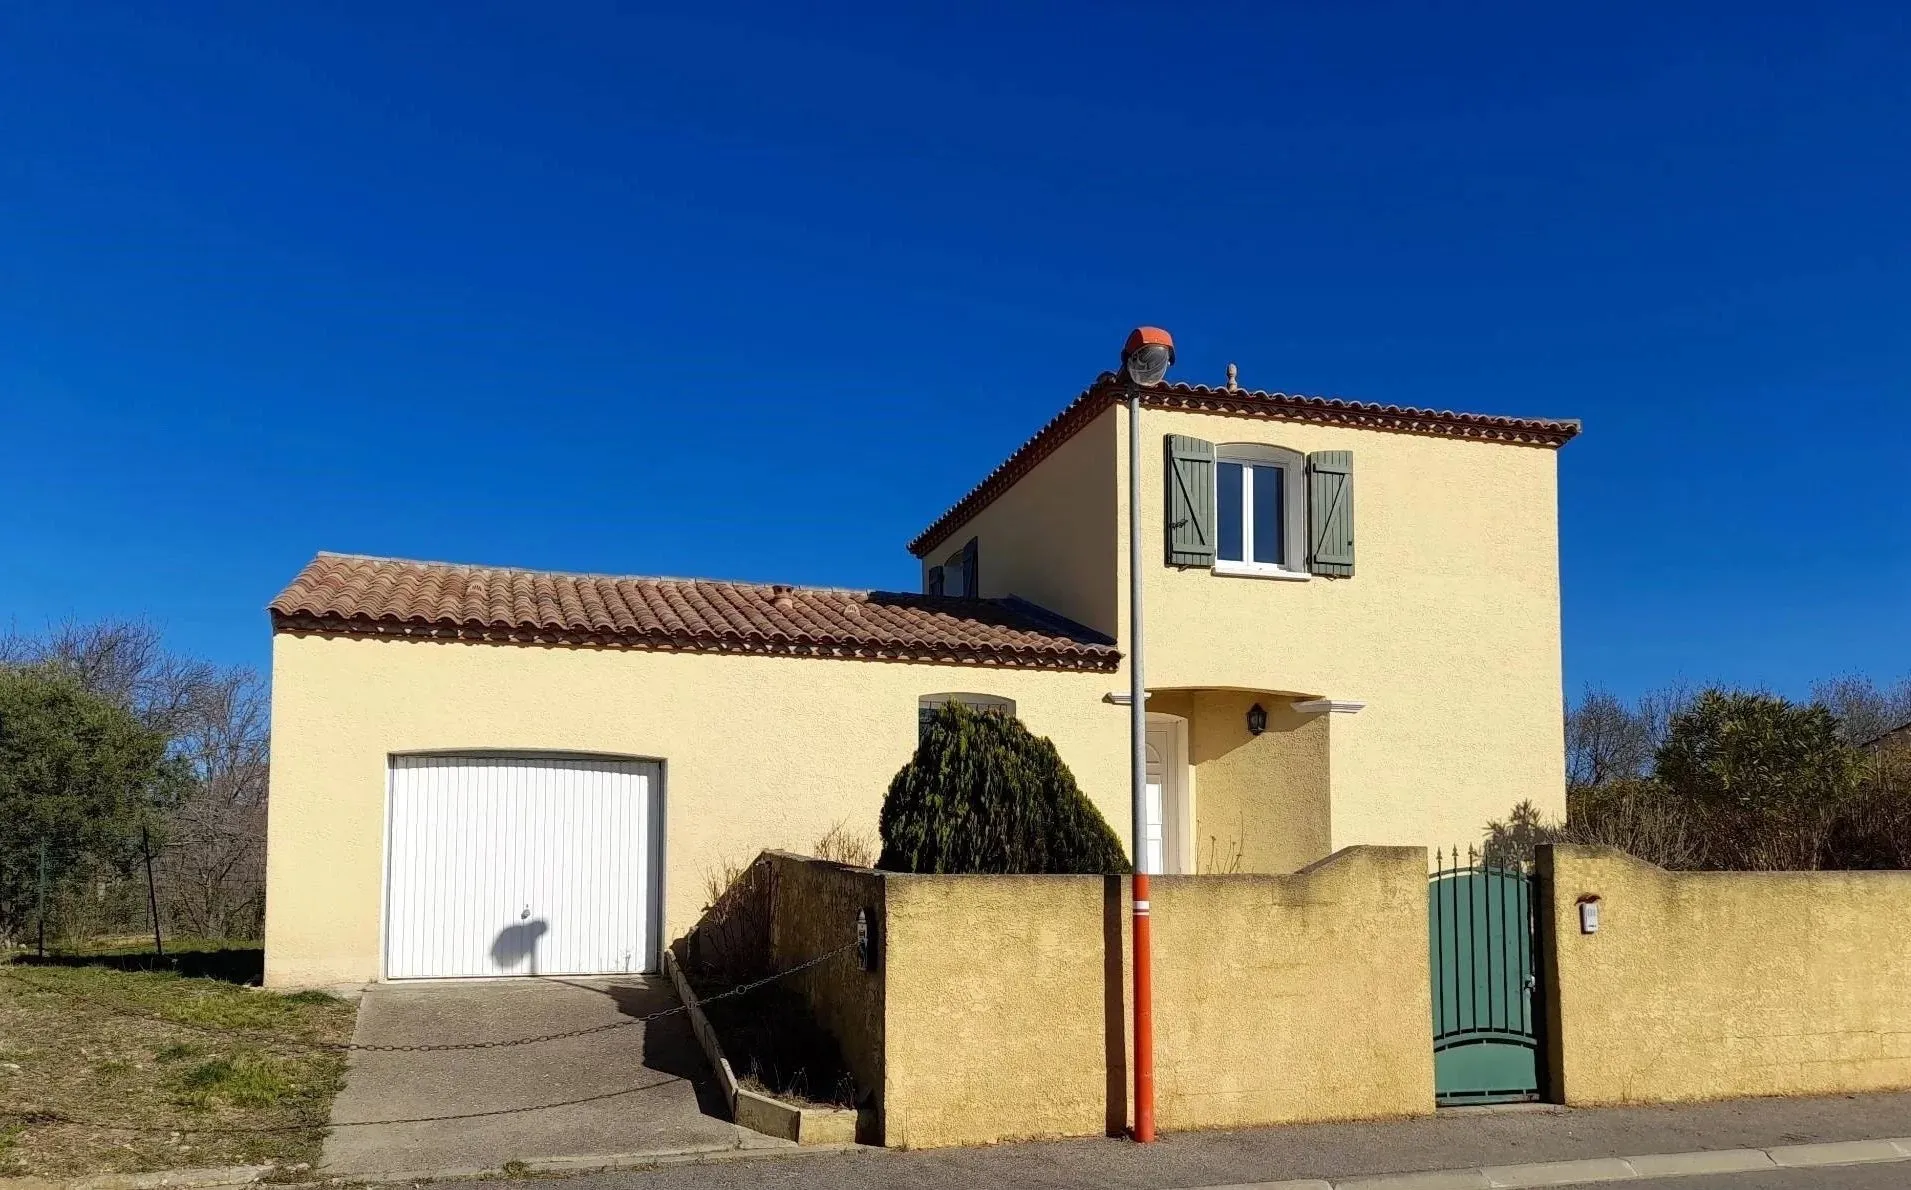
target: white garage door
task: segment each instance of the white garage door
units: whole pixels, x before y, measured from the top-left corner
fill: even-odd
[[[465,977],[623,973],[654,969],[658,767],[652,763],[576,757],[394,756],[390,771],[385,963],[387,978]]]

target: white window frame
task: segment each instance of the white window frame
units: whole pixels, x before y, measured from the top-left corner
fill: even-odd
[[[966,692],[947,692],[920,696],[918,700],[918,730],[920,735],[923,722],[923,713],[938,708],[951,701],[962,703],[974,711],[996,713],[1014,720],[1017,712],[1015,700],[1003,696]]]
[[[960,597],[966,595],[967,582],[962,551],[958,551],[946,558],[942,565],[945,595]]]
[[[1255,443],[1227,443],[1216,446],[1214,475],[1217,538],[1213,572],[1217,574],[1299,581],[1309,580],[1306,555],[1307,545],[1305,455],[1291,449]],[[1253,465],[1281,467],[1283,479],[1283,559],[1278,565],[1252,561],[1254,536]],[[1220,464],[1231,463],[1243,466],[1242,509],[1243,559],[1233,560],[1220,558],[1218,532],[1221,509],[1219,486]]]
[[[952,553],[942,564],[943,576],[943,591],[945,595],[955,597],[967,597],[971,594],[970,589],[971,583],[965,563],[966,546]]]

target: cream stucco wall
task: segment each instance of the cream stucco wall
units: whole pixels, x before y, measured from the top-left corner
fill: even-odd
[[[961,690],[1011,697],[1030,730],[1053,739],[1085,791],[1125,839],[1129,826],[1124,709],[1098,701],[1110,682],[1108,674],[809,658],[740,656],[278,634],[274,639],[271,773],[266,916],[266,975],[273,986],[358,982],[380,978],[384,826],[388,759],[392,753],[465,749],[593,752],[659,759],[665,764],[666,842],[663,916],[665,941],[689,928],[703,906],[703,875],[725,860],[744,861],[767,848],[807,851],[836,821],[873,834],[886,785],[915,749],[919,696]]]
[[[1220,415],[1144,410],[1142,416],[1144,583],[1149,688],[1212,687],[1284,692],[1365,701],[1364,711],[1331,716],[1331,849],[1360,843],[1438,846],[1475,842],[1487,823],[1528,798],[1553,818],[1565,812],[1555,450],[1534,447]],[[1298,582],[1227,576],[1163,565],[1165,528],[1161,478],[1168,433],[1225,443],[1259,443],[1301,451],[1353,451],[1357,569],[1352,578]],[[1126,621],[1127,553],[1116,556],[1119,618]],[[1126,410],[1117,437],[1117,483],[1127,485]]]
[[[1551,890],[1550,913],[1542,929],[1553,1100],[1573,1105],[1661,1102],[1749,1096],[1833,1094],[1911,1088],[1911,872],[1721,873],[1664,871],[1619,851],[1561,846],[1540,849],[1541,884]],[[1585,896],[1599,897],[1598,932],[1581,934],[1578,901]]]
[[[1117,614],[1115,560],[1120,511],[1115,466],[1116,412],[1111,409],[1103,412],[921,560],[925,581],[928,567],[943,562],[972,538],[979,540],[981,595],[992,598],[1015,594],[1112,637]]]
[[[1427,1114],[1433,1110],[1433,1066],[1426,936],[1426,852],[1421,849],[1360,849],[1340,853],[1301,873],[1280,876],[1162,877],[1153,884],[1157,1120],[1168,1131]],[[1129,1120],[1128,910],[1120,878],[1057,876],[888,876],[884,970],[884,1134],[887,1145],[914,1148],[1120,1131]]]
[[[1365,701],[1365,710],[1263,743],[1213,767],[1213,815],[1203,811],[1209,775],[1196,772],[1197,848],[1222,835],[1224,802],[1252,817],[1243,856],[1245,870],[1286,871],[1348,844],[1468,845],[1524,799],[1554,818],[1564,815],[1563,706],[1557,511],[1557,451],[1547,448],[1215,414],[1142,411],[1142,514],[1148,686],[1164,697],[1275,693]],[[1355,454],[1356,575],[1291,582],[1172,569],[1164,564],[1163,439],[1172,432],[1219,443],[1258,443],[1300,451],[1349,450]],[[977,537],[984,595],[1021,594],[1115,637],[1127,651],[1127,409],[1112,407],[930,552],[925,568]],[[1312,829],[1319,780],[1329,807],[1324,837]],[[1329,741],[1323,768],[1314,753],[1323,732]],[[1106,688],[1127,689],[1126,668]]]

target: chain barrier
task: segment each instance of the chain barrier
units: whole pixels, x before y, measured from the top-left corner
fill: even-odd
[[[856,949],[854,941],[780,972],[667,1009],[598,1026],[529,1037],[480,1042],[404,1045],[309,1042],[289,1042],[249,1030],[223,1029],[130,1008],[81,993],[40,983],[0,969],[0,977],[42,992],[89,1003],[117,1016],[146,1020],[225,1037],[239,1037],[285,1048],[319,1051],[394,1052],[449,1052],[523,1046],[596,1034],[662,1019],[711,1003],[734,998],[802,972]],[[0,1120],[10,1119],[22,1124],[67,1124],[120,1132],[153,1133],[157,1132],[240,1134],[326,1130],[331,1127],[358,1127],[513,1114],[570,1105],[565,1103],[532,1105],[460,1115],[399,1120],[377,1120],[243,1127],[201,1126],[184,1122],[165,1125],[135,1126],[86,1119],[53,1109],[0,1109]],[[597,1099],[633,1093],[659,1085],[654,1083],[591,1097]]]

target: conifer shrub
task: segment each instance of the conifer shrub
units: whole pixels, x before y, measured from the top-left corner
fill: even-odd
[[[978,711],[952,699],[940,708],[926,728],[914,757],[892,780],[880,816],[881,854],[876,865],[885,870],[922,873],[1117,873],[1131,870],[1123,845],[1093,803],[1082,794],[1051,741],[1034,736],[1016,718],[991,711]]]

